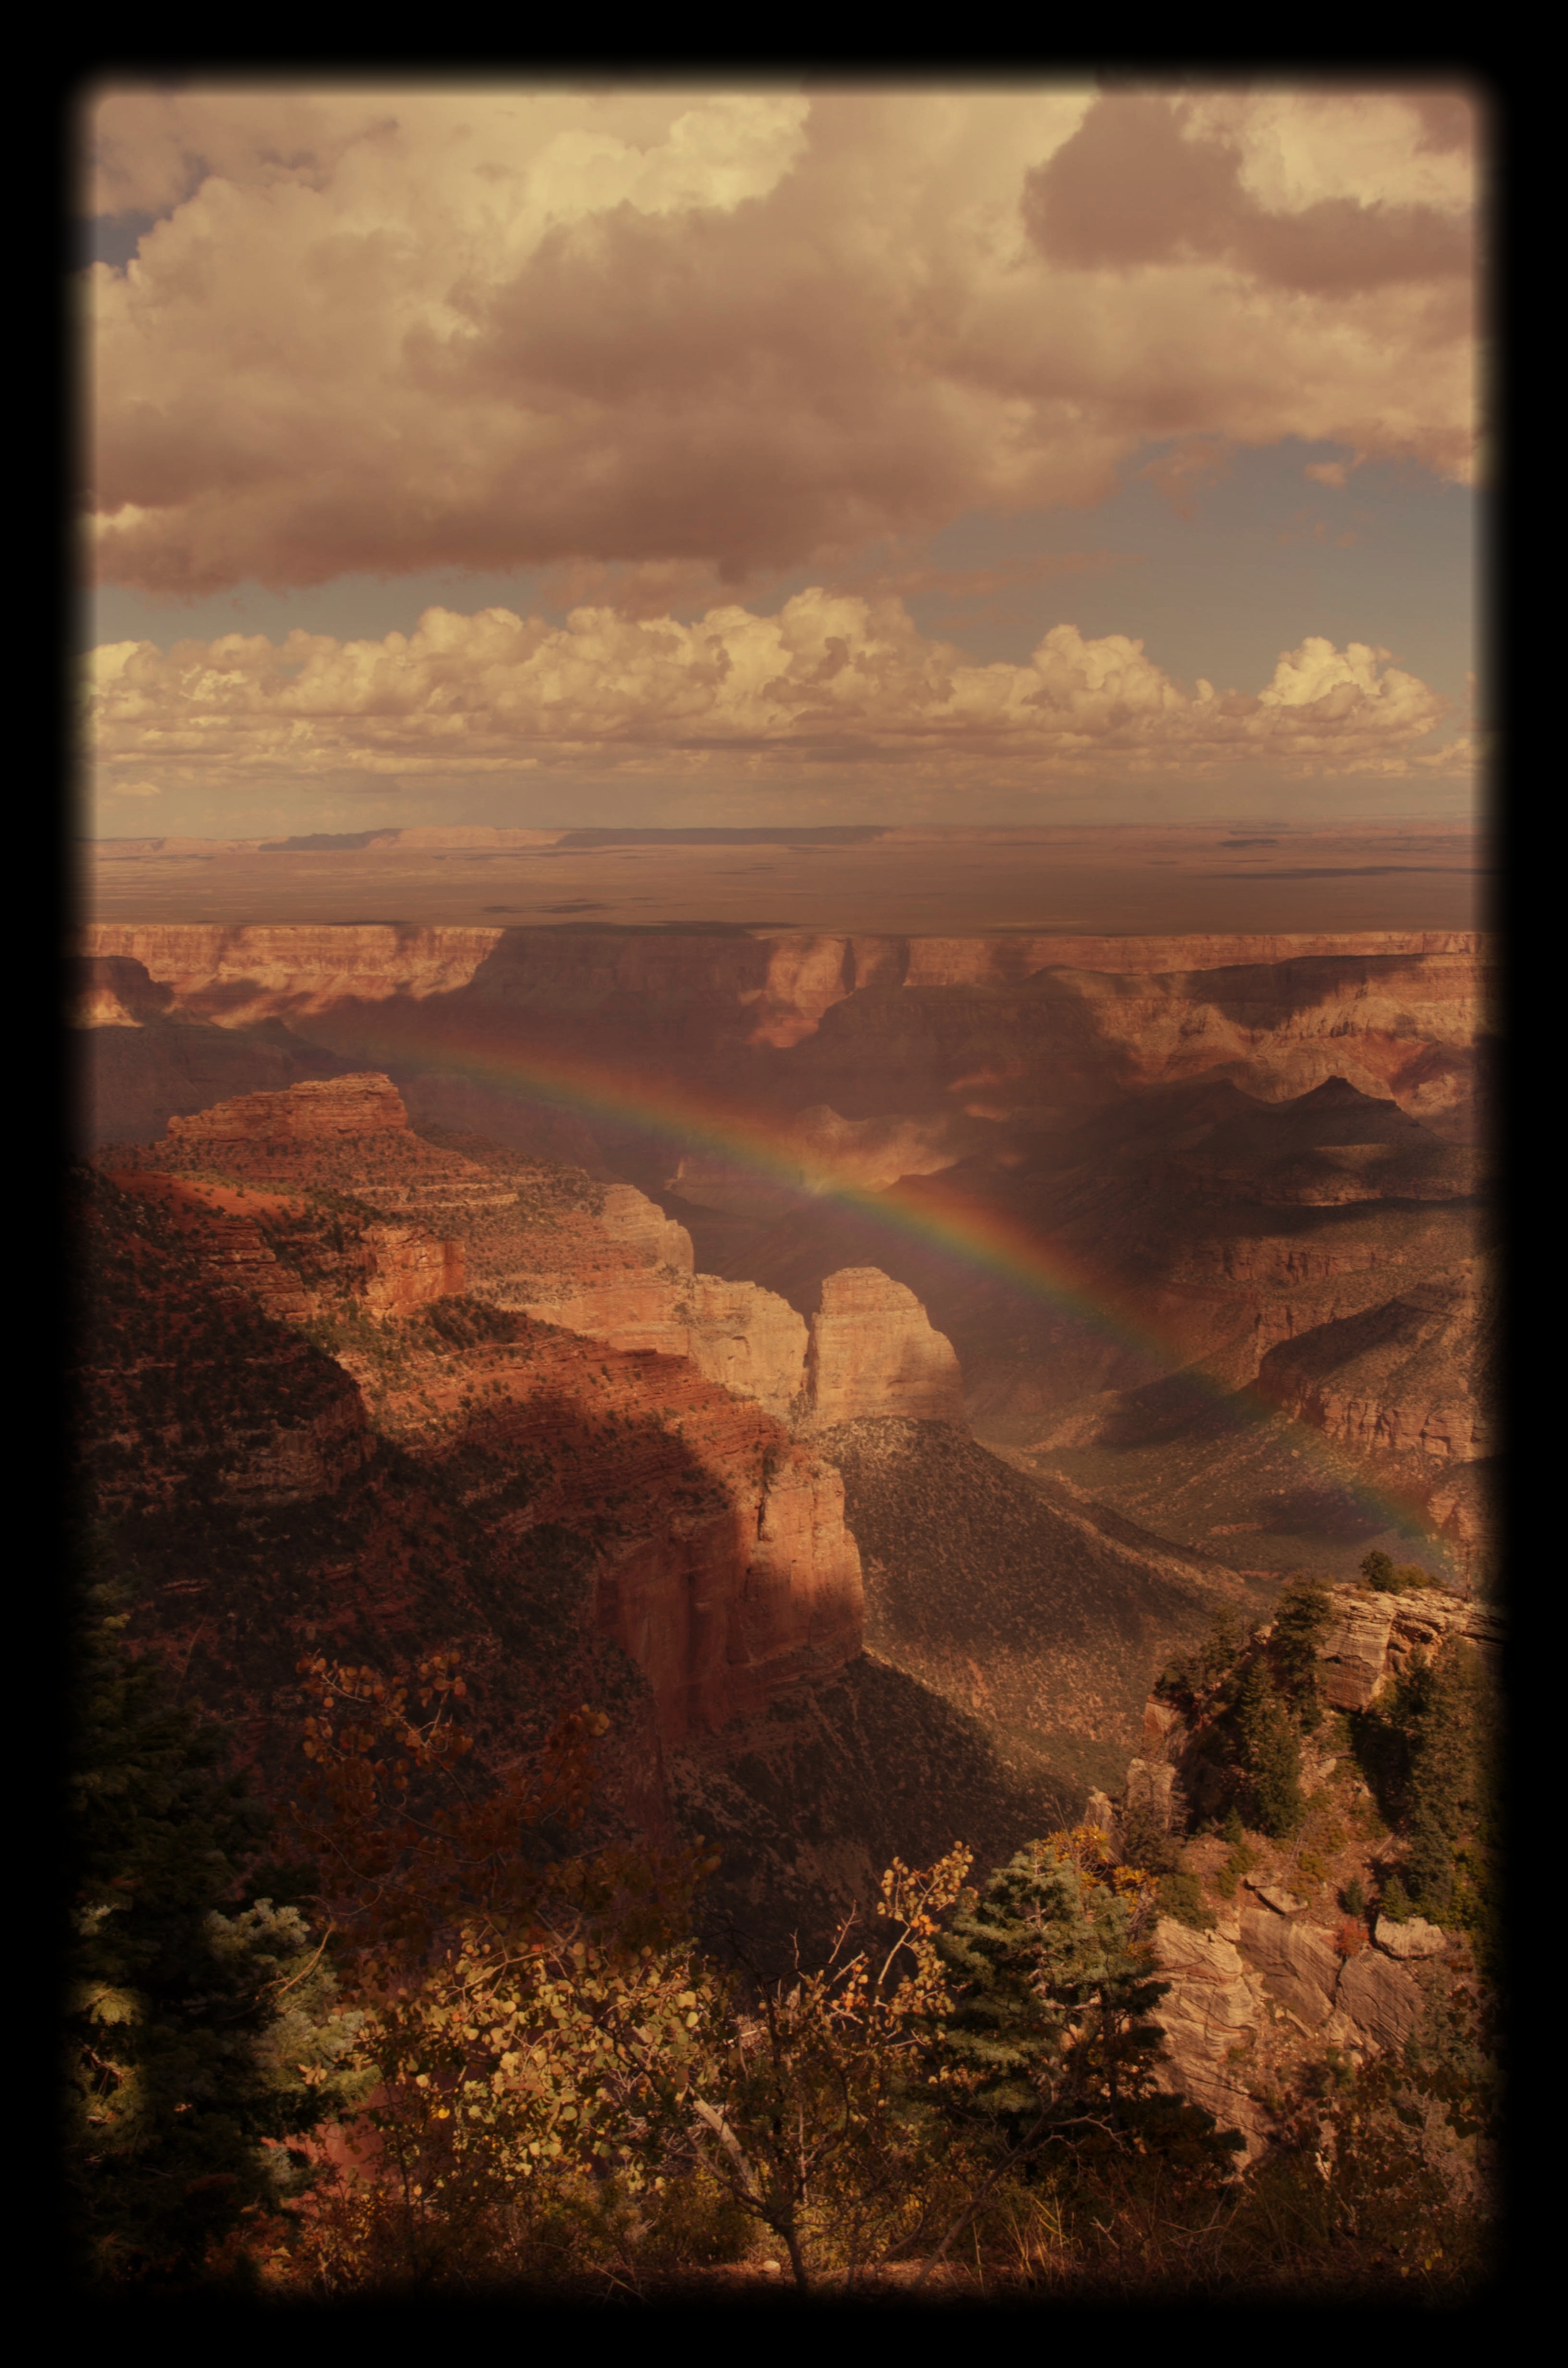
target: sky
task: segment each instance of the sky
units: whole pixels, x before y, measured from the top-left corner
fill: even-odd
[[[104,85],[82,108],[79,307],[91,428],[83,517],[84,829],[91,836],[252,834],[470,823],[528,825],[1203,820],[1239,812],[1307,823],[1471,815],[1481,758],[1475,616],[1487,461],[1475,247],[1487,155],[1484,101],[1458,84],[835,84],[806,77],[756,84]]]

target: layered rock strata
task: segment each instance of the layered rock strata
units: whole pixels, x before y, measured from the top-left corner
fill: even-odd
[[[657,1192],[675,1169],[665,1213],[699,1235],[696,1268],[785,1296],[809,1322],[825,1275],[873,1265],[915,1293],[963,1364],[968,1419],[992,1444],[1032,1448],[1144,1523],[1181,1492],[1165,1406],[1149,1408],[1150,1456],[1129,1435],[1145,1413],[1127,1397],[1179,1368],[1220,1394],[1253,1387],[1382,1487],[1427,1506],[1454,1567],[1479,1582],[1488,1559],[1490,1292],[1462,1287],[1485,1260],[1473,1091],[1493,1030],[1488,940],[1437,931],[1353,939],[958,939],[486,929],[115,928],[93,931],[88,1040],[114,1053],[113,1108],[131,1115],[127,1045],[148,1042],[147,1094],[164,1110],[194,1094],[193,1046],[213,1076],[246,1037],[257,1064],[306,1059],[394,1072],[425,1118],[457,1115],[525,1149],[618,1169]],[[653,1169],[630,1126],[610,1138],[551,1099],[474,1082],[474,1052],[517,1076],[530,1069],[676,1110],[694,1090],[769,1147],[767,1175],[699,1144]],[[919,1247],[919,1235],[845,1211],[824,1186],[899,1193],[953,1242],[1002,1224],[1070,1281],[1078,1307]],[[1281,1482],[1232,1452],[1206,1456],[1182,1544],[1275,1527]],[[1246,1560],[1321,1561],[1340,1513],[1308,1521]],[[1062,1461],[1102,1444],[1116,1451],[1102,1469]]]
[[[165,1219],[202,1281],[217,1282],[286,1326],[358,1310],[399,1329],[396,1350],[335,1334],[335,1362],[365,1396],[358,1460],[383,1441],[416,1462],[449,1460],[460,1437],[464,1461],[555,1475],[530,1487],[526,1531],[608,1508],[594,1558],[593,1626],[629,1656],[650,1686],[657,1735],[671,1743],[761,1710],[779,1685],[837,1666],[861,1649],[859,1555],[843,1523],[843,1482],[834,1469],[791,1440],[765,1401],[788,1413],[799,1392],[806,1327],[781,1301],[751,1334],[755,1295],[691,1277],[686,1236],[631,1188],[614,1187],[572,1201],[557,1186],[553,1208],[506,1193],[512,1250],[535,1229],[548,1241],[557,1289],[548,1309],[488,1310],[489,1336],[461,1353],[407,1327],[419,1311],[463,1292],[464,1245],[411,1218],[377,1219],[378,1200],[475,1217],[494,1259],[498,1169],[413,1135],[400,1098],[383,1076],[359,1075],[231,1102],[171,1127],[169,1142],[116,1175],[115,1189]],[[223,1483],[282,1500],[311,1487],[301,1456],[278,1444],[269,1469]],[[671,1463],[687,1476],[662,1504]],[[697,1334],[704,1360],[686,1353]]]
[[[940,1422],[965,1429],[961,1374],[951,1344],[933,1328],[914,1292],[875,1268],[858,1268],[830,1275],[823,1281],[820,1308],[812,1317],[806,1367],[807,1427],[817,1430],[873,1416]]]
[[[119,966],[108,983],[116,1010],[142,1025],[125,966],[138,963],[169,1015],[246,1030],[281,1022],[297,1039],[362,1066],[404,1065],[411,1074],[467,1067],[476,1043],[525,1064],[532,1053],[588,1077],[602,1068],[638,1075],[649,1094],[685,1081],[734,1098],[737,1112],[775,1119],[799,1135],[806,1163],[844,1155],[870,1190],[911,1170],[910,1126],[949,1127],[942,1166],[973,1144],[1068,1122],[1145,1086],[1221,1076],[1267,1100],[1294,1098],[1336,1075],[1464,1139],[1478,1043],[1492,1024],[1490,942],[1472,933],[1418,932],[1334,939],[933,939],[597,934],[591,930],[93,925],[82,937],[88,961]],[[895,1163],[881,1170],[876,1137],[837,1138],[874,1120]]]
[[[634,1187],[553,1171],[474,1137],[415,1133],[400,1094],[384,1075],[366,1072],[234,1099],[171,1122],[165,1144],[121,1151],[116,1174],[151,1178],[218,1161],[260,1187],[271,1182],[344,1190],[393,1222],[359,1230],[374,1281],[365,1294],[372,1312],[406,1312],[426,1298],[466,1287],[493,1305],[539,1318],[620,1350],[689,1359],[703,1375],[807,1432],[867,1413],[892,1413],[962,1424],[962,1391],[956,1356],[910,1292],[874,1269],[827,1278],[811,1327],[783,1298],[752,1284],[694,1273],[690,1235]]]

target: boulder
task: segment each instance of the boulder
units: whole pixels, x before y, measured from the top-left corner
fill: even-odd
[[[1265,1883],[1248,1875],[1244,1880],[1247,1888],[1278,1915],[1284,1917],[1298,1915],[1304,1910],[1306,1903],[1279,1886]]]
[[[1447,1943],[1447,1936],[1442,1930],[1417,1917],[1398,1924],[1381,1915],[1374,1929],[1373,1937],[1376,1946],[1392,1957],[1403,1961],[1418,1960],[1440,1954]]]

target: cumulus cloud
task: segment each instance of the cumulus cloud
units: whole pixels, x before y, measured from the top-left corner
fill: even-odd
[[[171,647],[126,641],[94,652],[87,695],[99,775],[107,783],[155,764],[165,780],[191,786],[365,776],[452,780],[543,768],[719,780],[856,770],[857,775],[1031,787],[1098,777],[1204,773],[1260,757],[1279,774],[1404,776],[1455,767],[1452,756],[1423,746],[1451,705],[1376,647],[1312,637],[1282,656],[1256,694],[1181,688],[1127,635],[1085,636],[1072,622],[1054,625],[1025,664],[979,664],[920,632],[902,604],[812,589],[767,617],[728,604],[692,622],[631,620],[608,608],[578,608],[560,628],[494,607],[469,616],[432,608],[413,633],[350,643],[297,631],[279,643],[240,633]]]
[[[693,584],[720,599],[774,570],[834,568],[870,541],[924,534],[963,511],[1095,503],[1146,440],[1270,443],[1289,435],[1468,474],[1474,438],[1469,110],[1425,94],[1227,92],[1202,98],[1056,86],[986,91],[595,90],[108,92],[93,113],[100,206],[161,214],[127,269],[95,265],[87,287],[97,387],[92,505],[104,579],[163,593],[322,583],[346,572],[532,566],[632,570],[624,607],[647,618]]]
[[[1027,176],[1024,211],[1030,234],[1058,262],[1124,271],[1187,257],[1226,261],[1252,281],[1312,295],[1363,296],[1375,290],[1469,281],[1472,261],[1470,213],[1444,201],[1454,176],[1418,171],[1419,200],[1397,168],[1420,140],[1415,118],[1406,117],[1402,144],[1384,120],[1385,140],[1367,139],[1369,102],[1202,108],[1151,93],[1108,95],[1050,161]],[[1369,193],[1368,169],[1382,188]]]

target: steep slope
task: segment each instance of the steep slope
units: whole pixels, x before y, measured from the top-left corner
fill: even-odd
[[[1209,1556],[1181,1557],[1158,1539],[1102,1515],[1008,1465],[948,1425],[872,1417],[823,1430],[813,1441],[844,1475],[846,1517],[862,1550],[868,1646],[971,1715],[994,1736],[1004,1761],[1019,1772],[1045,1768],[1098,1783],[1120,1769],[1139,1733],[1151,1670],[1205,1626],[1216,1604],[1256,1605],[1258,1596]]]

